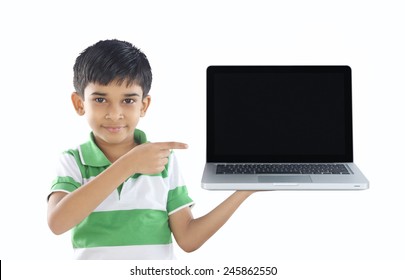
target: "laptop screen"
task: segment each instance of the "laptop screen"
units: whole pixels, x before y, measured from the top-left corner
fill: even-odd
[[[210,66],[207,70],[207,162],[353,162],[352,133],[351,80],[351,71],[349,66]]]

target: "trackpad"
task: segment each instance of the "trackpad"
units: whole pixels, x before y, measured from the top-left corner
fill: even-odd
[[[308,183],[312,182],[310,176],[258,176],[258,182],[263,183]]]

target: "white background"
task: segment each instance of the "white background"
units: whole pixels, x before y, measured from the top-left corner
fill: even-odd
[[[306,64],[342,64],[352,66],[353,75],[354,147],[355,161],[370,181],[370,190],[354,192],[269,192],[257,193],[250,197],[221,230],[196,252],[187,255],[176,247],[177,258],[183,261],[256,261],[272,260],[272,264],[307,261],[336,263],[343,262],[356,263],[405,262],[405,228],[403,224],[405,213],[404,163],[403,102],[405,70],[404,42],[405,10],[399,1],[179,1],[116,1],[17,1],[0,3],[1,42],[0,46],[1,92],[1,174],[0,207],[1,223],[0,258],[4,260],[69,260],[72,254],[69,234],[54,236],[46,225],[46,199],[54,173],[54,164],[61,151],[87,141],[89,130],[85,119],[76,115],[70,102],[74,60],[81,51],[98,40],[115,38],[131,42],[145,52],[150,61],[154,77],[151,91],[152,103],[147,115],[139,124],[151,141],[182,141],[189,144],[189,150],[177,152],[191,196],[196,202],[193,212],[196,217],[207,213],[227,197],[230,192],[209,192],[199,188],[205,157],[205,71],[207,66],[215,64],[261,64],[265,65]],[[240,110],[249,105],[248,97]],[[241,127],[241,132],[249,128]]]

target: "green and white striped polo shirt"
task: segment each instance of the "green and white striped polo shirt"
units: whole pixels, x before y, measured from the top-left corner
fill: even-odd
[[[135,174],[129,178],[111,194],[85,219],[72,229],[72,242],[76,259],[173,259],[172,237],[168,219],[169,215],[185,207],[191,206],[193,202],[189,196],[179,170],[175,155],[171,153],[169,162],[161,173],[152,175]],[[61,155],[57,176],[52,185],[51,192],[60,191],[70,193],[89,181],[111,165],[109,161],[95,143],[93,134],[91,134],[91,140],[75,149],[69,150]],[[141,130],[135,130],[134,136],[136,143],[146,143],[146,136]]]

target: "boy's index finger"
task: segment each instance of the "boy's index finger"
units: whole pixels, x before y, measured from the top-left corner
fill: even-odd
[[[188,145],[184,143],[172,141],[170,142],[157,142],[154,144],[160,145],[158,146],[162,149],[187,149],[188,147]]]

